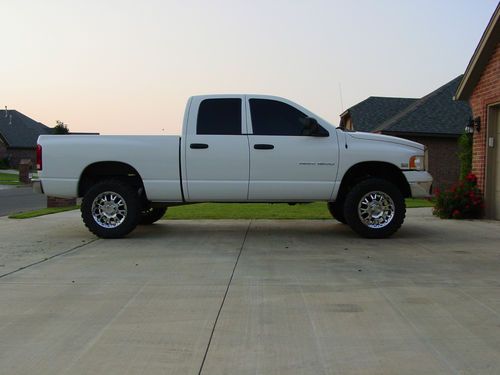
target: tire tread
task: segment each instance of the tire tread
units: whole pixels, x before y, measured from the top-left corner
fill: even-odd
[[[138,193],[133,187],[119,180],[113,179],[106,179],[98,182],[90,188],[82,199],[81,210],[81,216],[85,225],[90,232],[101,238],[121,238],[125,236],[135,229],[138,224],[139,220],[140,205]],[[127,217],[123,223],[116,228],[110,229],[99,226],[94,220],[92,216],[92,202],[98,194],[106,190],[115,191],[125,199],[127,206]]]
[[[360,182],[352,188],[346,196],[344,213],[347,222],[354,231],[363,237],[368,238],[387,238],[396,232],[402,225],[404,221],[406,213],[406,207],[403,195],[396,186],[386,180],[378,178],[370,178]],[[395,214],[391,222],[385,227],[376,229],[365,226],[359,218],[357,210],[359,200],[364,194],[375,190],[380,190],[390,195],[394,202],[395,206]]]

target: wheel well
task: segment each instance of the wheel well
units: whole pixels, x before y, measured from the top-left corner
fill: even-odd
[[[362,162],[351,167],[345,174],[342,180],[337,196],[337,200],[340,200],[344,199],[346,195],[352,187],[361,181],[373,177],[382,178],[394,184],[401,192],[405,198],[411,197],[411,191],[408,183],[404,175],[400,169],[394,165],[386,162]]]
[[[78,186],[78,196],[83,197],[91,186],[92,186],[97,182],[104,179],[118,179],[133,186],[139,190],[141,190],[141,194],[145,194],[143,182],[141,177],[135,168],[126,163],[113,161],[106,161],[104,162],[98,162],[88,165],[84,170],[81,175]]]

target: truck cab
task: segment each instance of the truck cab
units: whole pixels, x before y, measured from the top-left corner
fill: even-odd
[[[335,186],[339,157],[338,137],[335,128],[306,109],[284,99],[269,96],[239,95],[241,96],[192,97],[188,104],[188,114],[185,120],[181,153],[181,164],[183,168],[183,190],[188,201],[255,202],[306,202],[320,200],[330,201]],[[312,119],[317,121],[317,132],[306,130],[306,123]]]

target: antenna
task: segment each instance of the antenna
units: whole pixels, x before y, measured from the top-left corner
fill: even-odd
[[[6,105],[5,108],[5,116],[3,117],[7,118],[8,116],[8,111],[7,113],[8,110]]]
[[[343,104],[342,91],[341,83],[340,82],[338,83],[339,89],[339,93],[341,108],[341,112],[345,111],[344,110]]]

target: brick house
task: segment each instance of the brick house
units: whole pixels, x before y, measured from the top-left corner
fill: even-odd
[[[456,91],[455,99],[469,102],[473,112],[474,120],[472,124],[473,134],[473,149],[472,172],[478,176],[478,183],[484,194],[486,209],[486,217],[500,220],[500,89],[500,3],[490,20],[468,65],[461,81]]]
[[[12,168],[17,168],[21,159],[31,159],[34,166],[36,162],[36,145],[38,136],[44,134],[52,134],[52,129],[43,124],[32,119],[15,110],[0,110],[0,159],[8,159]]]
[[[0,160],[4,160],[7,156],[7,147],[0,137]]]
[[[458,138],[463,132],[471,117],[471,109],[467,103],[454,101],[453,96],[463,76],[459,76],[420,99],[410,98],[370,97],[345,111],[341,116],[341,126],[353,130],[378,133],[400,137],[424,144],[428,148],[429,164],[429,170],[434,178],[434,187],[447,187],[458,180],[460,167],[458,156]]]

